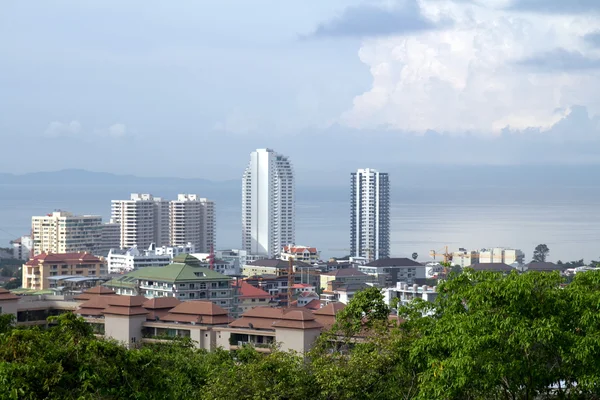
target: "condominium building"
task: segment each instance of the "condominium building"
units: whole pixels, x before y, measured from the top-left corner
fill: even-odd
[[[23,236],[10,242],[13,247],[13,258],[18,259],[24,260],[28,260],[31,255],[31,251],[33,247],[33,242],[30,236]]]
[[[43,253],[63,253],[84,252],[95,253],[100,249],[102,238],[102,220],[101,216],[88,215],[75,215],[71,213],[63,211],[57,211],[44,216],[32,216],[32,230],[33,252],[34,256]]]
[[[215,212],[214,202],[193,194],[179,194],[177,200],[170,201],[147,194],[131,194],[130,200],[112,200],[112,222],[120,224],[120,248],[127,249],[136,246],[140,248],[146,248],[154,242],[158,247],[165,246],[187,246],[190,242],[196,251],[209,251],[215,244],[216,235]]]
[[[214,248],[216,235],[215,214],[215,209],[214,202],[205,198],[201,198],[194,194],[179,194],[177,200],[170,201],[169,212],[169,230],[170,244],[173,246],[181,246],[192,242],[197,252],[209,252]]]
[[[283,246],[295,242],[295,207],[294,200],[295,192],[292,166],[288,158],[270,149],[259,149],[251,153],[250,161],[244,173],[242,181],[242,249],[247,251],[251,254],[259,254],[271,257],[277,256],[281,251]]]
[[[101,244],[98,251],[99,255],[105,256],[109,253],[111,249],[120,249],[120,224],[112,222],[102,224],[101,235]]]
[[[169,203],[158,197],[148,194],[142,194],[132,193],[129,200],[113,200],[111,210],[111,220],[116,223],[120,224],[120,248],[130,248],[136,245],[142,248],[147,248],[151,243],[155,243],[160,246],[169,244]]]
[[[351,228],[350,241],[351,255],[357,257],[366,257],[371,260],[390,257],[390,215],[388,174],[379,172],[373,169],[361,169],[351,174]]]
[[[132,295],[140,294],[149,298],[162,297],[175,297],[181,300],[188,300],[197,299],[208,300],[226,309],[230,309],[234,306],[233,293],[230,277],[209,269],[207,264],[187,254],[182,254],[174,258],[171,264],[161,267],[147,267],[132,271],[108,282],[104,285],[114,290],[117,294]]]
[[[41,290],[50,289],[52,286],[51,281],[55,278],[70,276],[77,277],[98,277],[107,275],[106,263],[103,259],[88,253],[72,253],[54,254],[42,253],[34,257],[22,266],[22,287],[26,289]]]
[[[168,255],[159,255],[153,250],[141,251],[135,246],[127,250],[115,249],[111,249],[106,258],[108,266],[108,272],[111,274],[124,273],[146,267],[159,267],[168,265],[171,263],[172,257]]]

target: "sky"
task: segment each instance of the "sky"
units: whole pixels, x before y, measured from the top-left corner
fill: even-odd
[[[252,0],[182,0],[175,2],[147,0],[69,0],[37,1],[3,0],[0,4],[0,132],[3,145],[0,172],[18,173],[76,168],[144,176],[198,177],[216,180],[239,179],[253,149],[268,147],[287,155],[307,179],[324,180],[338,172],[367,167],[384,168],[390,165],[451,165],[600,164],[600,0]]]

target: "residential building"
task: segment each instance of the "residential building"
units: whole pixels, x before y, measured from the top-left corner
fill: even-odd
[[[371,277],[365,273],[353,268],[349,268],[345,269],[335,270],[329,273],[321,274],[320,279],[320,288],[325,291],[329,286],[331,282],[335,281],[339,285],[345,284],[360,283],[369,283],[373,281],[372,277]]]
[[[147,248],[152,243],[156,243],[158,246],[169,245],[169,202],[153,195],[132,193],[129,200],[112,200],[111,213],[111,220],[120,225],[120,248],[127,249],[137,245],[140,248]]]
[[[63,211],[56,211],[52,213],[44,216],[32,216],[32,230],[33,252],[34,256],[44,253],[64,253],[83,252],[96,253],[101,246],[102,234],[102,220],[101,216],[88,215],[75,215],[71,213]]]
[[[284,246],[280,255],[281,259],[286,261],[290,259],[289,258],[311,264],[318,263],[320,260],[320,252],[314,247],[291,245]]]
[[[265,275],[273,274],[279,276],[287,275],[289,268],[289,261],[285,261],[280,259],[262,259],[250,263],[242,267],[242,274],[246,276]],[[294,260],[292,263],[294,272],[299,271],[302,269],[311,269],[311,265],[301,261]]]
[[[170,264],[172,260],[171,256],[166,254],[162,255],[156,254],[154,250],[139,251],[136,245],[131,248],[126,250],[116,249],[111,249],[106,257],[108,268],[108,272],[111,274],[126,273],[140,268],[151,267],[162,267]]]
[[[489,262],[483,263],[474,263],[469,267],[477,271],[486,271],[497,272],[508,273],[517,270],[511,266],[504,263],[494,262]]]
[[[351,256],[366,257],[370,260],[390,257],[390,219],[389,186],[388,174],[369,168],[361,169],[351,174],[351,213],[350,217],[351,225],[350,242]]]
[[[192,253],[190,255],[198,259],[199,261],[208,265],[212,265],[213,270],[222,274],[230,276],[239,275],[239,272],[236,268],[234,263],[230,261],[226,261],[215,257],[214,256],[211,264],[211,257],[210,253]]]
[[[463,268],[468,267],[475,263],[479,262],[479,256],[478,252],[474,251],[468,251],[462,247],[457,251],[452,253],[452,265],[458,265]]]
[[[10,242],[13,247],[13,255],[14,259],[27,260],[30,258],[33,246],[33,239],[29,236],[23,236]]]
[[[369,287],[371,287],[365,283],[361,282],[345,283],[339,283],[336,281],[328,281],[328,287],[320,294],[320,301],[322,306],[326,306],[331,303],[340,302],[346,305],[353,298],[356,293]]]
[[[244,173],[242,181],[242,249],[252,254],[266,255],[270,258],[279,255],[284,245],[295,242],[295,196],[294,177],[291,163],[287,157],[277,153],[270,149],[259,149],[251,153],[250,161]]]
[[[525,266],[526,271],[548,272],[552,272],[556,271],[563,272],[568,268],[562,265],[558,265],[551,262],[537,262],[533,261]]]
[[[0,287],[0,306],[2,313],[16,316],[16,326],[48,326],[47,318],[65,313],[74,313],[82,317],[96,334],[116,341],[129,348],[135,348],[147,343],[168,343],[169,339],[175,337],[189,338],[196,347],[208,351],[223,350],[237,350],[244,345],[254,346],[258,352],[270,353],[277,347],[284,351],[291,350],[303,353],[309,351],[321,333],[334,325],[337,315],[345,306],[340,303],[333,303],[319,309],[255,307],[243,313],[237,320],[230,317],[225,309],[208,301],[196,300],[181,301],[174,297],[147,298],[140,296],[123,296],[98,285],[73,298],[51,295],[17,296]],[[353,340],[361,340],[365,333],[360,333]]]
[[[98,255],[107,256],[111,249],[120,249],[120,224],[111,221],[107,223],[102,224],[101,229],[101,242],[100,247],[98,251]]]
[[[246,282],[269,293],[277,304],[277,306],[287,306],[288,280],[287,275],[258,275],[245,278],[245,282]],[[319,282],[319,274],[311,274],[308,278],[299,274],[295,274],[293,278],[294,285],[302,283],[302,280],[309,280],[311,286],[316,287]]]
[[[313,309],[315,310],[321,308],[321,304],[319,295],[315,291],[311,292],[300,292],[295,296],[296,300],[295,302],[295,306],[300,307],[304,307],[309,309]]]
[[[380,259],[359,267],[358,270],[373,277],[375,283],[381,287],[385,287],[396,286],[397,282],[404,282],[412,285],[416,279],[425,279],[427,276],[425,266],[409,258],[388,258],[386,259]]]
[[[385,303],[389,306],[392,306],[393,300],[398,298],[398,306],[406,305],[415,299],[421,299],[428,302],[434,302],[438,295],[437,286],[419,285],[415,284],[411,285],[402,282],[398,282],[396,287],[393,287],[382,289]]]
[[[67,253],[55,254],[43,253],[35,256],[23,265],[22,270],[22,286],[24,289],[45,290],[52,288],[51,282],[53,277],[65,276],[69,275],[76,276],[83,278],[103,276],[107,274],[106,263],[102,258],[93,255],[89,253]]]
[[[205,198],[201,198],[194,194],[179,194],[177,200],[170,201],[169,210],[169,231],[170,245],[175,246],[182,246],[192,242],[197,252],[209,252],[214,248],[216,236],[215,211],[214,202]]]
[[[176,246],[165,246],[157,247],[155,244],[151,244],[147,251],[148,252],[152,252],[157,255],[168,255],[171,259],[181,254],[190,254],[195,252],[195,246],[191,243],[187,243],[186,245]]]
[[[479,263],[499,263],[512,264],[516,262],[523,263],[524,258],[524,254],[521,250],[501,248],[493,248],[489,249],[483,249],[479,251]]]
[[[173,263],[163,267],[148,267],[132,271],[108,282],[103,285],[112,289],[118,294],[129,295],[143,295],[149,298],[160,297],[175,297],[181,300],[208,300],[219,306],[229,310],[234,306],[231,278],[208,268],[208,264],[201,262],[194,257],[187,254],[182,254],[174,258]]]
[[[255,307],[268,305],[270,306],[275,304],[272,299],[271,295],[263,290],[250,284],[243,280],[237,280],[233,285],[237,290],[237,295],[236,297],[238,301],[237,305],[239,312],[245,312]]]

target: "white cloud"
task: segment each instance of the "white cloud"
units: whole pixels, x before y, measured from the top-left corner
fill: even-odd
[[[76,120],[69,122],[54,121],[50,123],[44,132],[44,136],[54,138],[63,137],[89,139],[93,137],[103,137],[120,138],[127,135],[127,126],[121,123],[115,123],[106,128],[98,128],[91,131],[92,132],[84,130],[82,124]]]
[[[69,122],[64,122],[54,121],[50,123],[44,132],[44,135],[50,137],[72,137],[80,135],[82,131],[82,126],[79,121],[75,120]]]
[[[355,98],[352,107],[341,116],[341,123],[356,128],[373,128],[382,126],[414,132],[433,130],[445,132],[499,133],[504,127],[521,130],[532,127],[548,129],[569,114],[572,107],[579,105],[586,106],[592,116],[600,112],[600,99],[596,94],[600,89],[600,72],[594,68],[576,68],[565,65],[565,57],[550,65],[537,65],[529,60],[552,63],[551,59],[535,56],[541,54],[563,54],[555,50],[562,48],[575,52],[579,56],[572,61],[584,62],[588,58],[594,60],[600,56],[599,50],[589,46],[582,38],[588,33],[595,31],[600,21],[598,15],[545,15],[533,13],[520,13],[504,8],[506,1],[485,2],[487,7],[465,1],[457,2],[446,0],[419,0],[422,13],[434,22],[449,19],[455,23],[444,30],[433,30],[365,40],[359,52],[360,59],[369,66],[373,81],[371,89]]]
[[[116,138],[119,138],[125,136],[127,132],[126,126],[124,124],[120,123],[115,123],[109,127],[107,132],[109,136]]]

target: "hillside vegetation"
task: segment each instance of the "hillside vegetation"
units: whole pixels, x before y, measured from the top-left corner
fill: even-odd
[[[400,310],[401,325],[388,318],[388,311],[377,289],[368,289],[358,294],[339,316],[335,332],[325,333],[307,357],[278,351],[265,356],[248,347],[234,353],[225,351],[207,352],[195,349],[190,342],[180,341],[128,350],[113,341],[96,339],[84,321],[69,313],[58,317],[49,329],[11,327],[11,316],[0,316],[0,399],[341,399],[597,399],[600,391],[600,272],[578,273],[571,284],[563,287],[559,274],[532,273],[503,275],[466,270],[439,286],[441,294],[435,304],[416,302]],[[367,333],[370,339],[358,343],[350,337]]]

